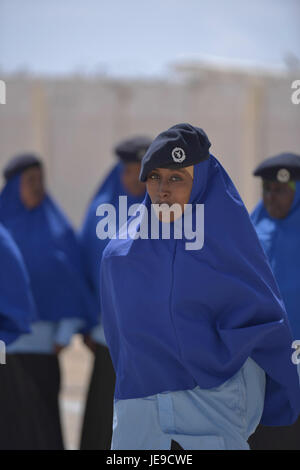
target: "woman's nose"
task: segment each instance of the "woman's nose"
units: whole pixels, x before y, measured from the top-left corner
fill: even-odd
[[[158,191],[161,198],[166,198],[168,197],[170,193],[170,189],[169,186],[168,181],[161,180],[159,186]]]

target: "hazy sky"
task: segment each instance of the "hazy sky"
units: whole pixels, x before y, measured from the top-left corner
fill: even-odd
[[[163,73],[169,63],[183,59],[218,57],[224,59],[249,61],[263,65],[282,65],[285,55],[292,54],[300,59],[300,0],[147,0],[0,0],[0,70],[7,72],[24,69],[38,73],[63,74],[81,70],[86,73],[94,73],[102,70],[115,75],[155,75]]]

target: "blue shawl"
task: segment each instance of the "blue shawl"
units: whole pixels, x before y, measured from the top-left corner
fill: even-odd
[[[94,325],[96,321],[97,310],[83,273],[81,262],[79,245],[72,228],[64,215],[50,197],[47,194],[41,204],[33,210],[27,210],[20,199],[20,181],[21,175],[17,174],[8,181],[0,195],[0,220],[11,234],[20,250],[30,277],[33,295],[38,313],[38,319],[56,322],[64,318],[84,318],[88,325]]]
[[[116,373],[115,399],[124,399],[144,397],[166,391],[188,390],[198,386],[207,389],[218,386],[234,375],[250,357],[265,370],[267,375],[265,404],[262,419],[263,424],[285,425],[294,422],[300,411],[299,381],[296,366],[291,362],[292,348],[292,338],[283,303],[274,278],[247,211],[233,183],[219,162],[211,155],[209,159],[194,166],[194,181],[189,203],[193,205],[193,213],[197,204],[204,204],[204,245],[201,250],[187,251],[185,247],[186,239],[151,239],[133,238],[111,240],[104,251],[101,266],[101,289],[103,322],[105,334]],[[152,203],[147,193],[143,204],[149,212]],[[126,225],[132,224],[133,216]]]

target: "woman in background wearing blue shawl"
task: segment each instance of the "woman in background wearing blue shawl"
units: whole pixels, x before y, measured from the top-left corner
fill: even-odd
[[[23,334],[31,332],[30,325],[36,314],[28,276],[22,257],[14,241],[5,228],[0,223],[0,349],[0,450],[41,449],[45,448],[44,432],[40,425],[40,415],[45,412],[38,391],[29,377],[19,364],[17,359],[6,352],[7,347]],[[35,407],[28,409],[28,402],[34,400]]]
[[[80,238],[83,262],[85,269],[86,276],[94,293],[100,313],[100,263],[103,250],[110,239],[99,239],[96,234],[96,226],[101,218],[95,214],[99,205],[107,203],[113,205],[118,212],[119,204],[119,196],[126,196],[128,205],[136,203],[141,203],[145,195],[145,185],[139,181],[139,176],[141,160],[151,142],[149,138],[141,136],[137,136],[120,142],[115,148],[115,153],[119,160],[99,188],[89,206],[82,229]],[[86,336],[85,341],[94,352],[94,363],[88,392],[81,435],[80,450],[87,450],[94,449],[99,450],[110,449],[111,443],[113,408],[113,397],[115,382],[115,376],[106,342],[104,336],[102,323],[99,317],[99,324]]]
[[[251,218],[261,243],[267,256],[280,291],[285,305],[294,340],[300,340],[300,156],[292,153],[282,153],[263,161],[254,171],[254,175],[262,178],[263,192],[263,198],[251,214]],[[300,419],[293,426],[285,427],[268,427],[260,426],[251,439],[251,447],[255,449],[279,449],[283,450],[294,449],[300,450]]]
[[[41,425],[47,432],[47,449],[63,449],[63,443],[58,402],[60,385],[60,375],[58,357],[59,351],[68,345],[73,334],[85,328],[89,328],[96,323],[96,308],[84,277],[81,263],[79,246],[74,233],[68,221],[49,196],[45,193],[41,161],[35,155],[27,154],[15,157],[7,166],[4,172],[6,183],[0,197],[0,220],[11,234],[21,253],[30,278],[31,288],[37,311],[37,317],[32,325],[32,334],[22,335],[7,348],[11,356],[15,356],[24,369],[31,377],[39,390],[47,410],[47,417],[41,417]],[[27,406],[34,407],[35,403],[31,401]]]
[[[249,449],[247,440],[261,420],[266,425],[290,424],[296,420],[300,411],[299,383],[296,367],[291,360],[292,337],[279,291],[246,209],[231,180],[219,162],[209,152],[210,143],[203,130],[187,124],[179,124],[162,133],[154,140],[143,159],[140,180],[146,182],[147,193],[137,217],[133,216],[104,250],[101,266],[101,296],[104,331],[116,373],[112,449]],[[160,233],[167,222],[157,208],[162,208],[163,202],[168,206],[177,203],[185,214],[171,218],[169,223],[173,236],[166,238]],[[191,214],[195,240],[191,242],[192,231],[184,232],[184,236],[178,238],[178,227]],[[160,231],[151,236],[149,229],[158,224]],[[201,227],[204,228],[204,240],[201,245]],[[204,203],[204,220],[200,218],[203,208]]]

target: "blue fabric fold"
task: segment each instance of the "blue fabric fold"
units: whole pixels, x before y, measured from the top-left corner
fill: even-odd
[[[88,208],[79,237],[81,246],[82,260],[86,276],[97,300],[98,309],[100,313],[100,266],[103,251],[110,240],[109,238],[102,240],[97,237],[96,230],[97,225],[102,217],[96,215],[97,208],[102,204],[110,204],[114,206],[117,215],[119,208],[119,196],[126,196],[128,207],[133,204],[141,203],[145,195],[137,197],[128,193],[121,181],[121,175],[125,164],[120,162],[114,166],[100,186],[93,198]],[[116,230],[118,230],[118,216]]]
[[[36,319],[36,311],[33,299],[31,293],[29,278],[20,252],[12,238],[2,224],[0,224],[0,339],[8,345],[22,334],[30,332],[30,323]]]

